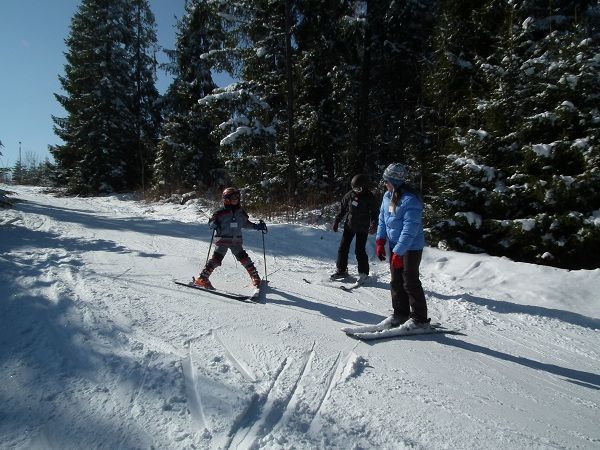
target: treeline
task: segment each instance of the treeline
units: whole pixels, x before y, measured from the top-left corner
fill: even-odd
[[[41,164],[37,159],[33,153],[27,153],[24,161],[17,161],[13,168],[0,168],[0,182],[6,183],[10,182],[16,184],[30,185],[49,186],[56,184],[55,176],[56,172],[56,167],[46,158]]]
[[[57,165],[57,179],[74,193],[85,194],[140,189],[160,197],[191,189],[201,190],[233,183],[244,189],[247,204],[299,204],[327,201],[347,188],[350,177],[362,171],[376,183],[389,162],[403,162],[411,168],[412,180],[425,193],[430,244],[570,268],[597,267],[600,244],[599,104],[600,88],[599,30],[600,9],[595,1],[499,0],[362,0],[189,0],[177,27],[175,48],[168,51],[173,82],[163,97],[155,89],[157,40],[154,17],[146,0],[83,0],[71,23],[65,72],[60,78],[64,93],[55,95],[68,114],[54,119],[56,132],[65,144],[51,148]],[[238,82],[223,88],[216,87],[212,73],[225,72]]]

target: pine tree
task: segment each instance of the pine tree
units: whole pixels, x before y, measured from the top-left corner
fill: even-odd
[[[340,184],[347,186],[347,174],[351,172],[350,156],[355,146],[356,129],[353,114],[355,107],[353,100],[357,85],[354,81],[357,71],[358,58],[356,44],[360,31],[356,23],[347,23],[354,12],[350,1],[320,0],[306,0],[299,3],[299,14],[303,17],[296,27],[297,56],[296,61],[296,106],[297,154],[303,168],[303,187],[308,190],[326,192],[333,186]]]
[[[168,51],[171,61],[168,69],[175,77],[165,96],[164,112],[165,120],[163,124],[154,167],[155,173],[154,183],[158,192],[169,194],[181,188],[189,189],[212,184],[217,175],[217,146],[210,136],[210,123],[197,101],[212,93],[216,86],[212,79],[211,70],[214,63],[206,56],[220,48],[222,41],[218,20],[208,2],[201,0],[194,0],[186,4],[185,15],[178,23],[177,28],[176,49]]]
[[[130,86],[131,92],[129,110],[133,116],[131,148],[136,150],[128,153],[129,159],[127,165],[127,177],[129,186],[140,186],[144,191],[152,175],[151,168],[155,158],[157,140],[160,121],[160,114],[159,95],[155,85],[157,64],[155,55],[158,49],[155,19],[147,0],[134,0],[127,3],[126,20],[126,28],[129,32],[127,45],[131,64]]]
[[[12,170],[12,179],[15,184],[25,184],[26,174],[26,170],[24,165],[20,160],[15,163],[15,164]]]
[[[148,6],[143,2],[96,0],[83,0],[72,19],[70,34],[66,40],[67,48],[65,74],[58,78],[65,94],[54,94],[68,115],[63,118],[53,117],[55,133],[63,140],[64,144],[52,147],[51,152],[56,160],[59,180],[73,192],[88,194],[118,191],[137,187],[141,182],[132,165],[140,148],[137,144],[143,117],[155,114],[145,107],[136,109],[136,94],[143,92],[149,98],[155,96],[148,87],[152,82],[144,73],[151,68],[152,62],[141,58],[142,52],[152,46],[152,28],[151,15],[141,19]],[[137,8],[141,21],[139,29],[132,30],[132,8]],[[142,29],[146,20],[148,25],[146,37],[135,38],[137,32]],[[132,55],[140,55],[132,64]]]
[[[588,256],[598,250],[600,234],[592,213],[600,207],[598,184],[598,126],[597,118],[598,83],[597,38],[588,19],[578,7],[580,2],[553,2],[550,9],[547,2],[513,2],[505,12],[505,32],[495,54],[477,59],[475,65],[484,76],[488,92],[475,92],[475,106],[469,113],[471,128],[454,127],[454,144],[456,152],[449,160],[445,172],[446,188],[437,207],[447,218],[432,229],[450,248],[510,256],[518,260],[550,264],[568,268],[593,267],[594,257]]]
[[[266,0],[256,1],[242,0],[237,2],[213,2],[209,4],[220,19],[220,29],[224,31],[220,48],[205,56],[215,63],[215,67],[223,67],[240,82],[216,91],[200,101],[203,112],[210,116],[213,126],[212,136],[219,142],[219,158],[233,181],[245,190],[245,202],[250,203],[261,197],[261,193],[266,191],[268,196],[288,194],[294,184],[296,160],[292,134],[290,141],[289,128],[290,107],[288,93],[294,87],[290,85],[289,72],[294,67],[286,65],[286,38],[289,34],[286,28],[286,13],[291,14],[293,4]]]
[[[430,56],[431,50],[427,39],[433,32],[435,2],[428,0],[415,0],[404,2],[368,2],[369,11],[367,15],[371,38],[369,65],[371,69],[368,119],[369,127],[368,139],[359,144],[361,163],[368,173],[379,174],[382,167],[391,162],[403,162],[408,164],[414,173],[423,172],[422,155],[426,146],[424,133],[419,118],[423,95],[423,72],[422,65]]]
[[[297,39],[299,51],[298,84],[298,112],[302,119],[298,121],[301,157],[312,155],[309,148],[314,147],[315,174],[322,173],[346,190],[348,178],[354,173],[365,172],[372,176],[379,176],[382,167],[393,160],[407,162],[412,151],[409,146],[412,141],[415,147],[414,115],[421,93],[421,76],[420,63],[427,51],[426,38],[431,32],[432,16],[429,11],[433,3],[427,0],[406,2],[384,1],[380,2],[370,1],[314,2],[308,0],[300,3],[302,21],[298,24]]]

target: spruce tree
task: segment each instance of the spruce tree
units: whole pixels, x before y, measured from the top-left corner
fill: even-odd
[[[423,72],[422,65],[430,56],[431,50],[427,39],[432,34],[435,9],[435,2],[428,0],[405,2],[384,2],[368,1],[367,21],[371,38],[369,59],[370,75],[367,84],[370,88],[367,119],[369,124],[367,139],[359,140],[359,161],[368,173],[379,175],[383,166],[391,162],[404,162],[410,166],[413,173],[423,172],[422,155],[426,149],[426,137],[419,117],[423,94]],[[367,56],[363,55],[363,66]]]
[[[356,129],[353,114],[355,108],[354,95],[356,84],[353,79],[357,74],[357,66],[358,58],[356,44],[360,32],[357,25],[352,26],[346,22],[354,12],[350,1],[335,1],[305,0],[299,3],[299,12],[302,17],[296,28],[297,53],[295,74],[297,78],[296,103],[297,155],[303,166],[303,186],[308,190],[325,192],[339,184],[347,188],[347,175],[352,164],[350,160],[355,144]]]
[[[128,108],[133,117],[131,124],[131,150],[128,154],[127,172],[128,186],[140,187],[145,191],[152,176],[151,168],[154,162],[160,122],[160,113],[159,96],[156,86],[156,54],[158,48],[155,19],[147,0],[134,0],[127,3],[126,18],[126,28],[129,32],[127,46],[131,63],[130,72],[130,102]]]
[[[487,58],[477,57],[475,64],[489,90],[474,94],[474,105],[470,113],[470,127],[455,127],[453,141],[456,152],[450,155],[445,171],[446,187],[437,206],[445,215],[445,220],[433,227],[434,234],[452,249],[488,252],[521,260],[572,268],[593,267],[600,240],[600,233],[593,215],[600,207],[600,198],[596,187],[598,183],[598,123],[597,118],[598,83],[597,38],[590,23],[590,9],[580,9],[580,2],[540,2],[511,2],[505,12],[504,30],[498,50]]]
[[[215,61],[216,66],[225,68],[232,76],[240,81],[225,88],[217,89],[213,94],[200,100],[201,109],[211,118],[213,126],[212,136],[219,142],[219,157],[232,180],[246,191],[245,202],[250,203],[262,197],[265,192],[269,198],[279,197],[289,194],[296,176],[294,150],[290,148],[289,123],[289,72],[285,71],[294,68],[286,63],[286,38],[289,34],[286,25],[294,19],[286,18],[286,12],[293,15],[293,9],[289,3],[266,0],[256,1],[243,0],[236,2],[211,2],[210,5],[220,19],[220,29],[224,31],[220,48],[206,55],[208,59]]]
[[[141,53],[152,46],[152,27],[151,16],[145,15],[141,22],[147,22],[150,37],[147,43],[135,37],[139,29],[133,29],[132,13],[137,16],[134,7],[138,8],[141,17],[147,5],[143,2],[96,0],[83,0],[72,19],[70,33],[66,41],[67,46],[65,74],[58,77],[65,94],[54,94],[68,115],[63,118],[53,117],[55,133],[65,142],[50,149],[56,161],[60,181],[69,187],[71,192],[87,194],[118,191],[138,187],[140,183],[139,170],[132,169],[137,152],[141,150],[137,144],[143,116],[154,115],[143,107],[136,109],[136,94],[144,91],[149,99],[155,95],[147,88],[153,81],[141,74],[151,69],[152,61],[141,58]],[[153,100],[145,106],[155,107]],[[131,58],[137,53],[140,58]]]
[[[316,175],[323,174],[327,180],[346,190],[349,177],[358,172],[365,172],[374,177],[379,176],[383,166],[393,161],[411,162],[411,156],[419,151],[421,138],[416,133],[415,113],[421,94],[421,61],[427,53],[426,37],[430,35],[433,16],[430,12],[433,2],[427,0],[414,2],[368,1],[317,2],[306,0],[299,3],[301,20],[297,26],[298,58],[298,101],[299,157],[313,157]]]
[[[212,79],[211,71],[213,64],[207,56],[220,48],[222,40],[217,17],[206,0],[194,0],[186,3],[185,14],[177,25],[176,49],[167,51],[171,61],[167,68],[174,76],[174,80],[169,87],[164,100],[164,119],[154,167],[155,174],[154,183],[157,192],[169,194],[177,190],[210,185],[214,182],[218,171],[217,146],[210,136],[211,128],[208,118],[197,101],[212,93],[216,86]]]

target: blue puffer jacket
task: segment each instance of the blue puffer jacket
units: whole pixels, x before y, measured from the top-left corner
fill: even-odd
[[[386,239],[393,252],[402,256],[409,250],[422,250],[424,247],[423,216],[423,205],[420,199],[416,195],[411,192],[403,192],[399,203],[396,207],[394,212],[390,212],[390,205],[392,193],[388,191],[384,194],[380,209],[379,219],[376,239]]]

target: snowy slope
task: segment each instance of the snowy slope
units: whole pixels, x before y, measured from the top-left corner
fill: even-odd
[[[380,322],[389,312],[388,272],[384,263],[370,261],[375,281],[350,293],[319,283],[333,266],[340,235],[322,228],[289,224],[271,224],[265,239],[269,285],[262,304],[245,304],[172,284],[172,279],[188,279],[197,274],[207,255],[211,235],[196,207],[138,203],[119,196],[96,198],[57,198],[28,187],[11,187],[22,201],[13,210],[0,210],[0,379],[0,449],[105,449],[278,448],[395,449],[600,448],[600,271],[569,271],[512,262],[506,259],[426,249],[421,272],[432,319],[462,331],[454,335],[433,335],[364,343],[346,337],[338,328],[350,324]],[[211,279],[217,287],[240,293],[250,290],[247,273],[228,255]],[[261,233],[247,231],[245,246],[262,274],[264,267]],[[370,238],[367,249],[372,255],[374,242]]]

